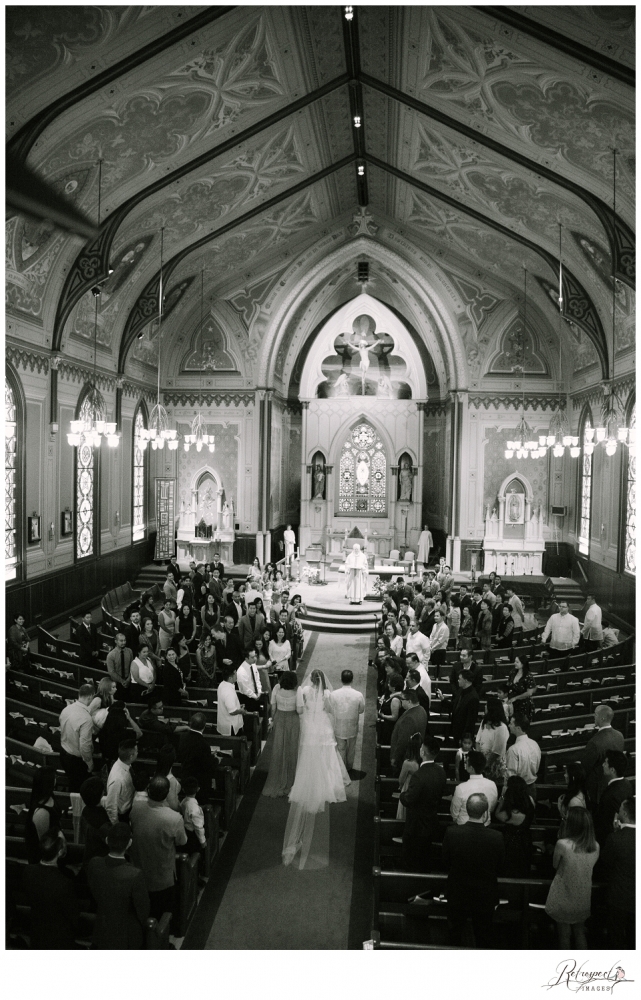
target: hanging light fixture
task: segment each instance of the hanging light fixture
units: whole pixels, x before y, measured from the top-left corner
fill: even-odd
[[[614,257],[612,253],[612,360],[610,381],[603,385],[603,399],[601,419],[596,428],[586,428],[584,448],[588,445],[592,445],[594,440],[598,443],[604,444],[606,455],[612,457],[616,452],[619,444],[629,444],[629,429],[624,425],[619,424],[619,410],[623,413],[623,406],[618,397],[614,383],[615,375],[616,343],[616,279]],[[616,231],[616,158],[617,152],[616,147],[613,151],[613,231]],[[589,439],[587,433],[591,431]]]
[[[552,416],[547,436],[539,436],[540,444],[552,449],[554,457],[562,457],[566,448],[569,448],[571,457],[578,457],[580,453],[579,438],[572,435],[566,412],[560,408]],[[559,222],[559,293],[558,297],[559,311],[558,333],[559,345],[559,373],[562,377],[562,331],[563,309],[563,298],[562,245],[562,224]]]
[[[508,441],[504,454],[506,459],[511,459],[515,453],[518,459],[531,457],[536,459],[546,454],[546,449],[533,436],[533,431],[526,422],[524,413],[525,409],[525,356],[526,322],[527,284],[527,270],[524,268],[524,296],[523,329],[522,336],[520,340],[521,350],[521,361],[522,399],[521,416],[516,429],[515,439]]]
[[[191,445],[195,445],[197,452],[200,452],[204,446],[208,447],[210,452],[213,453],[215,449],[215,436],[208,434],[206,421],[201,412],[198,412],[194,418],[191,425],[191,434],[184,436],[184,450],[189,452]],[[201,271],[201,337],[204,325],[204,266]]]
[[[161,332],[163,301],[163,264],[164,226],[161,230],[160,257],[159,293],[158,320],[158,353],[157,376],[157,402],[151,412],[149,419],[149,427],[141,429],[140,434],[141,449],[145,449],[149,440],[153,450],[163,450],[166,442],[169,450],[176,450],[179,443],[176,430],[169,427],[169,418],[165,408],[160,401],[161,343]]]

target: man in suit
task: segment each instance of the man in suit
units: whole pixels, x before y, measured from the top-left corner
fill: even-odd
[[[599,799],[597,807],[593,811],[594,819],[595,835],[602,849],[613,828],[613,822],[623,801],[634,795],[634,790],[630,782],[625,776],[628,764],[627,757],[624,751],[608,749],[605,753],[602,769],[607,784]]]
[[[608,950],[635,949],[635,833],[636,829],[635,816],[635,797],[630,797],[621,802],[612,831],[606,839],[599,862],[599,878],[603,878],[607,884],[607,909],[606,914],[607,944]]]
[[[77,629],[76,638],[80,648],[80,662],[86,666],[98,666],[100,639],[96,625],[92,623],[92,617],[90,611],[83,616],[82,621]]]
[[[607,749],[624,750],[624,738],[622,733],[612,727],[612,722],[614,715],[613,709],[606,705],[599,705],[594,711],[594,719],[599,731],[588,741],[581,757],[581,762],[586,775],[586,786],[588,794],[590,808],[595,808],[607,784],[602,766]]]
[[[124,633],[120,632],[114,637],[115,647],[107,654],[106,663],[106,668],[110,677],[116,684],[116,698],[123,701],[131,700],[128,693],[131,681],[130,668],[134,655],[131,649],[127,645]]]
[[[427,713],[419,704],[417,695],[415,691],[405,689],[402,694],[401,705],[404,710],[394,725],[392,732],[390,750],[390,761],[396,773],[400,771],[410,739],[416,733],[420,733],[424,740],[428,720]]]
[[[457,784],[452,797],[450,812],[453,821],[459,825],[465,824],[468,820],[467,803],[473,794],[483,794],[488,802],[488,811],[484,825],[489,826],[491,822],[491,815],[497,805],[498,797],[497,787],[494,781],[483,776],[483,772],[486,766],[486,755],[477,750],[470,750],[467,754],[465,768],[467,779]]]
[[[448,826],[445,832],[442,851],[444,866],[448,873],[447,890],[447,918],[451,945],[462,946],[464,928],[467,918],[471,916],[477,948],[491,948],[493,944],[493,924],[494,910],[499,898],[498,878],[503,868],[505,857],[504,839],[499,831],[486,828],[485,824],[489,810],[488,801],[484,794],[473,794],[467,801],[468,820],[465,824]]]
[[[141,616],[139,611],[135,611],[131,613],[129,626],[125,630],[126,646],[133,651],[134,656],[138,655],[140,639],[142,632]]]
[[[204,713],[198,712],[191,716],[188,730],[181,733],[178,748],[178,759],[182,766],[181,775],[195,777],[198,781],[200,787],[197,796],[198,800],[201,804],[205,804],[211,799],[212,779],[219,764],[217,756],[212,753],[209,744],[203,735],[206,723]]]
[[[435,762],[440,746],[440,741],[426,733],[420,752],[421,764],[417,772],[412,776],[407,791],[401,792],[400,801],[406,808],[406,817],[403,835],[403,865],[406,871],[429,873],[432,844],[438,830],[438,810],[446,785],[446,777],[444,769]]]
[[[179,582],[181,578],[181,571],[178,565],[177,561],[177,557],[173,555],[170,560],[166,567],[167,573],[171,573],[174,579],[175,584],[177,588]]]
[[[454,742],[458,747],[463,734],[467,732],[476,733],[479,708],[479,694],[473,684],[473,675],[467,670],[463,670],[460,674],[458,680],[458,691],[453,700],[451,722],[451,736]]]
[[[217,552],[214,556],[214,560],[212,564],[212,573],[218,570],[219,578],[222,581],[224,578],[224,566],[220,560],[220,556]]]
[[[461,611],[461,615],[465,607],[471,610],[472,602],[472,598],[468,592],[468,588],[466,584],[459,584],[459,598]]]
[[[415,692],[418,698],[418,703],[425,710],[429,723],[430,705],[430,700],[421,683],[421,675],[418,669],[415,667],[409,669],[406,679],[406,688]]]
[[[224,618],[223,631],[215,633],[215,641],[217,662],[222,663],[227,659],[234,667],[238,667],[244,658],[244,652],[237,627],[231,612],[226,612]]]
[[[239,637],[245,652],[252,648],[257,636],[261,636],[266,626],[265,619],[262,613],[257,613],[256,604],[252,601],[247,606],[247,613],[240,618],[238,625]]]
[[[419,625],[420,631],[429,638],[433,629],[435,621],[435,602],[432,598],[428,598],[425,602]]]
[[[498,598],[501,603],[504,601],[505,595],[505,591],[502,585],[501,577],[497,575],[491,588],[492,593]]]
[[[87,865],[87,880],[97,907],[92,943],[93,949],[106,950],[142,950],[144,946],[144,928],[150,912],[150,903],[143,873],[126,860],[125,855],[132,843],[131,831],[128,823],[118,822],[107,831],[107,845],[110,851],[106,857],[93,857]]]
[[[64,842],[56,833],[46,833],[40,841],[41,861],[37,864],[31,864],[25,867],[22,878],[22,887],[30,907],[29,930],[31,950],[65,950],[74,949],[80,906],[74,887],[74,881],[62,872],[57,865],[58,859],[66,849]]]
[[[223,591],[222,576],[218,569],[214,568],[212,572],[212,576],[208,584],[209,592],[213,595],[216,602],[220,606],[223,602]]]
[[[168,777],[157,775],[150,780],[148,787],[148,800],[137,803],[131,818],[133,833],[132,856],[135,865],[143,871],[150,902],[150,915],[159,920],[165,911],[177,915],[176,870],[176,848],[186,846],[187,838],[183,820],[180,814],[169,807],[166,800],[170,790]]]
[[[478,617],[481,611],[481,601],[483,598],[483,590],[479,587],[474,587],[472,594],[472,602],[470,606],[470,614],[474,622],[475,630]]]
[[[458,692],[458,678],[463,671],[468,671],[472,678],[472,683],[480,697],[484,681],[483,666],[478,664],[473,658],[472,651],[464,649],[459,652],[459,660],[452,665],[449,679],[453,697],[455,698]]]

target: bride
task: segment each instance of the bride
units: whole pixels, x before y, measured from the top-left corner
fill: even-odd
[[[329,865],[329,803],[346,801],[345,787],[351,782],[337,748],[334,734],[330,700],[331,686],[322,670],[313,670],[310,675],[310,684],[298,690],[297,697],[297,710],[301,718],[299,750],[295,780],[289,795],[290,809],[286,828],[282,855],[284,865],[290,865],[300,851],[299,868],[315,869]]]

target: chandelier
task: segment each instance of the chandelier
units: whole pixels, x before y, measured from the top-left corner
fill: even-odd
[[[166,442],[168,450],[176,450],[179,443],[176,430],[169,427],[169,418],[165,408],[160,401],[161,344],[161,332],[163,301],[163,262],[164,226],[161,230],[160,253],[159,295],[158,320],[158,353],[157,376],[157,401],[152,410],[149,419],[149,427],[140,430],[140,442],[142,450],[146,449],[149,441],[153,450],[163,450]]]
[[[515,438],[508,442],[504,454],[506,459],[512,459],[515,453],[518,459],[543,457],[546,453],[546,437],[535,438],[532,430],[526,422],[524,413],[525,409],[525,357],[526,323],[527,285],[527,270],[524,268],[524,296],[523,331],[520,341],[521,352],[520,365],[516,366],[516,370],[521,372],[522,388],[522,399],[521,416],[517,426]]]
[[[215,436],[208,434],[206,421],[201,412],[198,412],[194,418],[191,425],[191,434],[184,435],[184,449],[187,453],[194,444],[197,452],[201,452],[203,446],[207,446],[212,454],[215,449]],[[204,321],[204,266],[201,270],[201,322],[200,327],[202,336]]]
[[[70,430],[67,436],[68,444],[73,447],[80,447],[84,445],[94,448],[99,448],[103,440],[106,440],[109,447],[114,448],[118,446],[120,438],[116,422],[106,421],[107,411],[105,400],[97,386],[97,342],[98,304],[101,291],[99,285],[91,289],[94,296],[94,352],[93,377],[82,403],[80,418],[70,421]],[[101,186],[102,160],[98,160],[98,226],[100,225],[101,205]]]

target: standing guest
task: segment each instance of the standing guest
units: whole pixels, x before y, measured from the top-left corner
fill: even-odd
[[[133,700],[145,701],[150,693],[154,690],[156,681],[156,674],[153,662],[151,659],[149,647],[144,639],[140,643],[138,654],[131,663],[131,682],[130,689]]]
[[[279,797],[289,795],[295,779],[300,733],[300,721],[296,708],[298,680],[294,671],[284,671],[271,692],[271,707],[273,726],[273,740],[269,771],[262,794],[269,797]]]
[[[482,775],[486,765],[485,756],[477,750],[470,750],[465,767],[468,774],[468,780],[457,784],[452,797],[450,812],[453,821],[461,826],[468,821],[467,802],[471,795],[482,794],[487,798],[488,808],[485,824],[489,825],[491,821],[491,815],[498,801],[498,791],[495,783]]]
[[[454,584],[454,578],[452,574],[450,566],[444,563],[436,578],[440,589],[448,596]]]
[[[80,662],[86,666],[93,666],[97,665],[101,641],[96,625],[92,621],[92,615],[88,611],[83,617],[76,631],[76,640],[80,648]]]
[[[471,733],[463,733],[461,738],[460,745],[455,755],[454,768],[454,779],[456,785],[469,780],[469,773],[467,769],[467,765],[470,752],[474,749],[474,739]]]
[[[138,750],[145,756],[156,751],[173,740],[173,731],[171,725],[162,719],[164,708],[163,695],[157,687],[149,696],[146,707],[140,715],[138,721],[142,734]]]
[[[425,602],[419,626],[421,633],[425,635],[429,640],[435,621],[436,601],[431,597],[425,601]]]
[[[497,648],[512,648],[513,639],[514,637],[515,625],[511,612],[511,608],[508,604],[504,604],[500,606],[501,608],[501,615],[498,622],[497,633],[498,637]]]
[[[126,646],[136,654],[138,650],[143,629],[141,621],[140,611],[136,610],[131,613],[129,625],[125,629]]]
[[[541,637],[541,641],[544,645],[549,639],[550,650],[559,654],[566,653],[578,646],[580,637],[580,627],[578,619],[569,613],[569,607],[566,600],[558,600],[559,612],[551,615],[547,622]]]
[[[243,717],[246,711],[240,704],[235,686],[236,680],[236,669],[230,662],[222,664],[222,679],[217,690],[218,707],[216,729],[222,735],[242,735],[243,725]]]
[[[265,693],[270,697],[272,689],[269,677],[269,665],[270,661],[268,653],[268,645],[265,644],[264,633],[260,633],[255,639],[253,648],[256,654],[256,665],[258,669],[262,688]]]
[[[601,704],[594,710],[594,720],[597,727],[597,732],[588,742],[581,756],[580,761],[585,771],[589,807],[595,809],[600,797],[607,784],[602,766],[607,750],[623,750],[625,743],[623,734],[612,727],[614,712],[610,706]]]
[[[566,784],[566,791],[559,796],[557,801],[558,809],[562,820],[566,819],[569,808],[587,808],[586,776],[582,765],[577,762],[568,762],[564,768],[564,776]]]
[[[181,792],[181,784],[173,773],[172,768],[176,762],[177,756],[175,748],[172,744],[167,744],[159,751],[155,774],[166,777],[169,782],[170,786],[169,792],[166,801],[167,805],[175,811],[180,811],[179,796]],[[187,731],[187,727],[181,727],[181,732]]]
[[[607,905],[606,915],[607,945],[609,950],[627,949],[632,950],[636,947],[635,924],[635,829],[635,797],[630,797],[621,802],[612,831],[608,836],[602,849],[600,864],[601,874],[607,885]]]
[[[472,602],[470,606],[470,613],[472,618],[473,618],[475,629],[477,624],[479,614],[481,613],[481,602],[483,598],[483,593],[482,588],[477,586],[473,589],[472,596]]]
[[[247,576],[247,580],[255,583],[259,583],[262,579],[262,571],[260,565],[260,561],[257,556],[253,561],[252,566],[250,566],[249,571]]]
[[[421,636],[426,645],[427,653],[427,658],[429,661],[429,640],[418,631],[416,621],[415,624],[415,630],[410,629],[410,632],[406,640],[401,636],[397,634],[395,625],[388,623],[385,625],[384,634],[389,640],[389,649],[393,652],[396,657],[400,657],[407,642],[410,638],[417,635]],[[410,645],[410,651],[417,650],[418,644],[415,642]],[[418,655],[422,655],[422,651]]]
[[[397,808],[396,818],[398,821],[405,822],[407,814],[406,808],[400,800],[400,793],[406,791],[409,787],[411,776],[417,772],[422,761],[421,752],[422,741],[419,733],[415,733],[410,739],[398,780],[399,790],[399,800]]]
[[[587,652],[591,652],[599,648],[603,642],[602,612],[601,608],[597,605],[595,596],[588,593],[586,601],[586,611],[583,624],[581,631],[581,646]]]
[[[602,648],[608,648],[619,643],[619,635],[618,630],[612,628],[609,622],[605,621],[603,623],[603,631]]]
[[[431,658],[431,639],[426,636],[419,628],[419,622],[415,619],[410,622],[409,632],[405,642],[406,656],[414,652],[417,656],[420,664],[426,671]],[[394,644],[394,640],[390,640],[390,648],[398,657],[400,654]],[[386,634],[389,632],[386,626]]]
[[[99,734],[98,739],[100,750],[105,762],[110,766],[117,759],[119,745],[123,740],[132,738],[132,730],[137,739],[142,736],[142,731],[133,718],[124,702],[116,699],[110,708],[103,726]]]
[[[197,618],[188,603],[183,602],[176,620],[176,633],[183,635],[188,645],[192,644],[195,641],[197,629]]]
[[[511,613],[514,621],[514,632],[522,632],[525,624],[525,616],[522,602],[518,596],[516,595],[512,586],[508,585],[506,588],[506,602],[512,609]]]
[[[401,705],[403,709],[403,713],[395,724],[391,735],[390,754],[390,762],[395,772],[399,773],[411,738],[415,732],[419,732],[424,740],[428,719],[425,710],[419,705],[417,694],[413,691],[404,690],[402,694]]]
[[[159,638],[157,630],[154,627],[151,618],[146,618],[143,620],[142,631],[140,638],[140,644],[145,643],[148,645],[148,655],[153,663],[156,670],[158,670],[161,663]]]
[[[214,559],[212,565],[212,574],[215,575],[217,571],[219,576],[220,580],[224,579],[224,566],[220,560],[220,554],[215,552]]]
[[[406,810],[405,823],[403,834],[403,865],[408,871],[430,872],[432,843],[438,830],[438,810],[446,787],[446,777],[444,769],[435,761],[441,744],[438,740],[428,734],[424,737],[420,750],[421,763],[414,773],[409,773],[409,782],[405,790],[401,791],[399,805]]]
[[[212,753],[210,746],[203,734],[206,726],[206,719],[203,713],[197,712],[190,718],[188,731],[181,732],[178,749],[178,759],[181,764],[181,777],[195,777],[198,781],[200,788],[198,795],[200,804],[207,804],[211,797],[212,781],[218,766],[218,757]]]
[[[634,795],[634,790],[630,782],[625,776],[628,766],[627,755],[622,750],[606,750],[602,767],[607,784],[599,799],[598,804],[593,812],[596,839],[602,847],[612,830],[614,819],[619,810],[621,803],[626,799]]]
[[[116,684],[108,675],[99,681],[95,696],[89,704],[89,711],[94,723],[94,732],[98,733],[104,724],[106,720],[110,707],[113,705],[116,692]]]
[[[214,595],[211,592],[206,595],[206,600],[200,611],[200,615],[203,633],[210,632],[216,628],[219,622],[219,609]]]
[[[492,583],[490,588],[493,593],[502,603],[505,597],[505,590],[502,585],[501,577],[495,574],[494,579]]]
[[[148,803],[141,803],[132,816],[133,842],[132,858],[135,864],[142,869],[149,895],[151,916],[159,920],[165,911],[177,914],[176,872],[176,848],[186,846],[187,838],[182,816],[167,806],[166,799],[169,792],[169,781],[161,776],[156,776],[148,784]]]
[[[261,634],[265,626],[265,620],[263,615],[258,615],[255,602],[250,602],[247,606],[247,613],[241,617],[238,623],[239,638],[245,652],[253,647],[256,637]]]
[[[25,627],[25,617],[20,613],[14,615],[13,619],[13,623],[9,629],[8,638],[8,647],[7,651],[13,666],[14,664],[14,658],[20,661],[20,655],[24,642],[29,643],[29,638],[28,633]]]
[[[65,838],[60,828],[61,820],[61,810],[55,801],[54,794],[56,779],[56,772],[53,768],[43,767],[35,771],[29,805],[25,822],[25,839],[28,864],[37,864],[41,858],[40,844],[45,835],[59,836],[65,845]]]
[[[429,720],[431,696],[428,696],[422,683],[422,676],[418,665],[409,668],[407,675],[405,684],[408,690],[414,690],[417,695],[420,704],[425,710]]]
[[[380,700],[380,706],[378,712],[378,720],[383,724],[380,739],[385,742],[390,739],[395,724],[401,714],[404,694],[404,682],[400,674],[391,673],[387,680],[387,690]],[[417,704],[419,703],[417,695]]]
[[[474,659],[471,651],[466,648],[460,650],[459,656],[459,660],[452,665],[449,678],[452,695],[455,696],[458,690],[458,679],[462,671],[468,671],[472,677],[472,684],[481,697],[484,681],[483,668],[482,664],[478,664]]]
[[[170,559],[166,566],[167,574],[171,573],[171,574],[177,586],[181,578],[181,572],[180,568],[178,564],[176,555],[172,555]]]
[[[177,663],[186,684],[190,682],[192,665],[191,656],[185,636],[179,632],[172,638],[171,647],[176,653],[177,659]]]
[[[498,698],[488,697],[486,706],[486,710],[476,735],[476,749],[485,755],[487,763],[486,776],[495,782],[499,788],[503,786],[505,774],[507,741],[510,735],[502,703]]]
[[[449,611],[446,617],[446,622],[449,629],[449,638],[457,642],[461,624],[461,610],[459,597],[453,594],[450,598],[450,604]]]
[[[217,665],[216,651],[212,637],[210,633],[205,633],[196,651],[196,659],[198,670],[198,679],[201,686],[208,687],[212,687],[214,683]]]
[[[343,670],[341,674],[341,687],[332,692],[329,699],[334,719],[334,732],[338,751],[350,776],[353,769],[360,716],[364,714],[365,706],[363,695],[352,687],[354,673],[350,670]]]
[[[58,868],[58,859],[64,855],[65,846],[55,834],[46,834],[41,842],[41,857],[39,863],[27,865],[23,873],[22,887],[30,909],[29,924],[30,950],[75,950],[75,940],[80,910],[79,900],[74,889],[74,882]]]
[[[473,646],[473,639],[475,632],[475,623],[469,606],[464,606],[461,610],[461,623],[458,638],[458,646],[460,650],[471,650]]]
[[[97,856],[104,857],[108,852],[106,841],[106,835],[111,826],[108,814],[102,804],[103,792],[103,780],[96,776],[87,779],[81,787],[80,794],[83,804],[80,823],[81,841],[84,845],[83,863],[85,867],[92,858]]]
[[[168,572],[163,586],[164,602],[165,606],[168,602],[171,608],[175,608],[177,605],[177,588],[180,578],[175,579],[173,573]]]
[[[126,639],[124,633],[118,631],[114,638],[114,647],[106,656],[106,667],[109,675],[116,685],[116,696],[120,701],[125,701],[129,694],[129,687],[131,682],[130,669],[134,654],[132,650],[126,646]]]
[[[88,884],[97,907],[92,942],[92,948],[102,950],[142,950],[144,946],[144,928],[150,912],[150,902],[142,871],[127,861],[125,855],[132,843],[131,831],[127,823],[118,822],[108,830],[107,837],[108,853],[106,857],[94,857],[87,866]]]
[[[481,649],[488,650],[491,648],[492,628],[493,621],[487,598],[483,598],[480,602],[479,608],[479,612],[476,619],[475,634],[479,641]]]
[[[188,694],[185,682],[184,677],[178,663],[178,657],[175,649],[172,648],[167,650],[162,672],[163,687],[162,690],[163,702],[169,706],[180,706],[188,698]]]
[[[472,597],[468,592],[468,588],[467,584],[460,584],[458,596],[460,609],[462,614],[464,608],[470,609],[472,604]]]
[[[262,689],[259,672],[256,663],[256,650],[250,649],[246,654],[244,661],[237,670],[237,685],[241,702],[252,712],[259,712],[266,702],[266,696]]]
[[[469,670],[463,670],[460,674],[458,680],[458,690],[453,700],[451,720],[451,736],[455,744],[459,744],[464,732],[476,732],[480,700],[478,693],[473,684],[473,678]]]
[[[434,616],[434,624],[430,637],[430,661],[435,668],[435,677],[438,681],[440,668],[446,661],[447,648],[449,639],[449,630],[445,622],[444,617],[441,611],[436,610]]]
[[[493,921],[495,908],[499,900],[498,876],[502,874],[505,858],[504,840],[499,832],[485,827],[490,808],[485,794],[473,794],[466,802],[468,821],[462,825],[454,824],[446,828],[442,850],[444,866],[448,873],[447,886],[447,914],[450,943],[456,946],[462,945],[464,927],[467,919],[471,918],[477,948],[491,948],[494,942]]]
[[[143,596],[140,612],[141,620],[144,629],[145,623],[147,620],[151,621],[153,630],[157,632],[158,624],[158,616],[153,603],[153,597],[150,592]]]
[[[134,797],[134,788],[130,772],[131,764],[137,759],[137,746],[135,740],[128,739],[121,742],[118,748],[118,758],[110,770],[107,781],[105,806],[109,819],[112,824],[119,822],[127,822]]]
[[[545,911],[557,924],[559,946],[563,951],[573,947],[587,950],[585,923],[591,911],[592,872],[599,855],[599,846],[595,838],[592,819],[587,809],[574,807],[569,809],[554,850],[553,863],[556,873],[548,894]]]
[[[213,597],[219,609],[223,602],[223,580],[222,576],[217,569],[213,569],[211,577],[208,582],[207,586],[209,592]]]
[[[163,607],[158,616],[158,629],[160,648],[163,652],[168,649],[176,631],[176,615],[171,600],[165,599]]]
[[[531,830],[531,825],[534,818],[534,804],[528,793],[527,787],[521,777],[514,775],[509,778],[503,793],[498,803],[494,818],[503,825],[502,832],[505,845],[505,855],[504,878],[529,878],[531,874],[531,865],[533,848]]]
[[[292,649],[290,641],[286,637],[286,625],[281,624],[276,628],[275,637],[269,642],[269,649],[270,667],[272,672],[280,673],[285,670],[289,670],[290,661],[292,654]]]
[[[218,664],[228,660],[236,669],[242,661],[244,653],[238,630],[235,624],[235,619],[231,613],[225,613],[223,630],[215,634],[215,641],[217,658]]]
[[[77,700],[64,708],[60,715],[61,738],[61,764],[68,777],[71,792],[79,792],[81,785],[94,769],[92,736],[93,732],[93,720],[89,712],[89,706],[93,700],[95,693],[93,684],[83,684],[79,689]]]
[[[204,812],[197,799],[197,795],[199,791],[199,785],[197,779],[193,777],[187,777],[182,782],[183,797],[180,803],[180,812],[183,818],[187,839],[185,851],[190,855],[203,851],[206,846]]]
[[[533,713],[533,697],[537,689],[537,683],[535,675],[530,672],[528,657],[523,655],[515,656],[514,665],[508,676],[507,686],[508,704],[514,707],[512,711],[527,715],[531,720]]]
[[[204,574],[204,568],[202,564],[198,564],[193,574],[190,574],[194,607],[199,610],[205,600],[206,588]]]
[[[530,721],[527,716],[517,712],[510,721],[509,727],[510,733],[516,737],[515,743],[507,749],[506,760],[506,773],[508,778],[512,775],[519,775],[525,782],[531,797],[536,801],[536,782],[541,760],[541,752],[538,743],[528,736]]]

